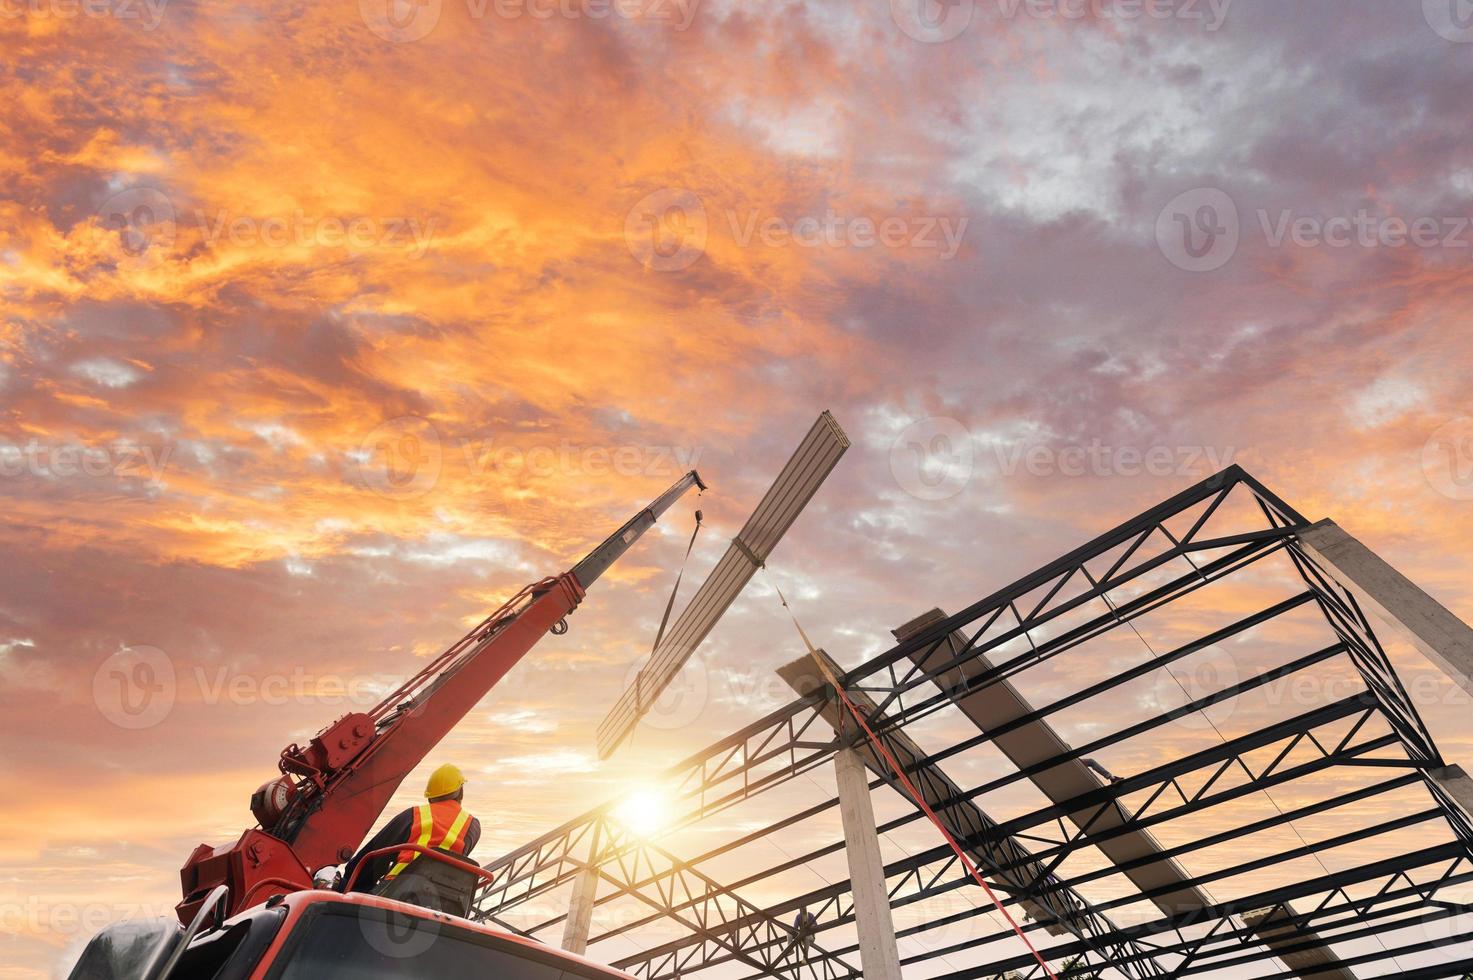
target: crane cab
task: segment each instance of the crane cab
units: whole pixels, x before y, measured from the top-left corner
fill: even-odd
[[[71,976],[71,980],[425,980],[482,976],[518,980],[632,980],[627,974],[525,938],[457,916],[376,895],[312,890],[274,896],[262,905],[190,935],[175,924],[161,921],[152,937],[135,922],[104,931],[92,941]]]

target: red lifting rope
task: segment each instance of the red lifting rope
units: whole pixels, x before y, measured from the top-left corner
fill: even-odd
[[[914,786],[895,757],[870,727],[863,714],[848,696],[843,687],[824,662],[802,628],[781,590],[774,583],[774,587],[783,606],[787,610],[810,656],[844,705],[866,734],[873,746],[885,759],[889,767],[902,783],[914,803],[920,808],[944,839],[972,877],[983,890],[1051,980],[1057,980],[1057,976],[980,874],[977,868]]]

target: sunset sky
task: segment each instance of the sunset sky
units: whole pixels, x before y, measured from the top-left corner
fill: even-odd
[[[0,0],[0,739],[0,979],[45,979],[107,920],[174,905],[179,864],[199,842],[225,843],[251,822],[246,803],[284,745],[377,698],[527,582],[563,570],[692,465],[712,489],[681,504],[590,592],[566,636],[548,638],[429,760],[464,766],[486,858],[533,837],[789,699],[771,670],[801,653],[771,589],[788,591],[814,637],[848,667],[888,647],[889,630],[929,607],[959,608],[1230,462],[1241,463],[1310,518],[1334,517],[1466,620],[1473,617],[1466,551],[1473,536],[1473,126],[1473,37],[1451,0],[1160,0],[1156,3],[644,0],[467,0],[198,3],[187,0]],[[600,765],[593,730],[651,642],[699,503],[707,516],[684,592],[709,569],[820,410],[832,409],[854,446],[693,666],[695,695]],[[173,675],[168,703],[144,721],[119,707],[105,665],[121,649],[140,649]],[[1473,763],[1467,701],[1428,666],[1405,662],[1428,677],[1425,713],[1450,760]]]

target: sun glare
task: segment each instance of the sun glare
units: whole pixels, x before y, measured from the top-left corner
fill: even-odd
[[[614,810],[614,815],[619,822],[636,835],[647,837],[656,833],[668,823],[670,818],[670,808],[669,801],[665,794],[655,789],[645,787],[631,791]]]

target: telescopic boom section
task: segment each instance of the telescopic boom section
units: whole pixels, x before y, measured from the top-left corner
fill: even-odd
[[[567,572],[529,585],[369,712],[348,714],[327,727],[304,746],[292,745],[283,751],[280,763],[283,776],[261,787],[252,799],[252,809],[261,826],[222,848],[200,845],[181,871],[184,899],[177,908],[182,921],[191,921],[203,898],[218,884],[230,885],[231,915],[265,898],[268,892],[311,887],[311,871],[345,861],[372,827],[404,779],[455,726],[545,634],[566,631],[565,617],[575,610],[589,586],[648,530],[663,512],[692,487],[706,488],[697,473],[690,471]]]

